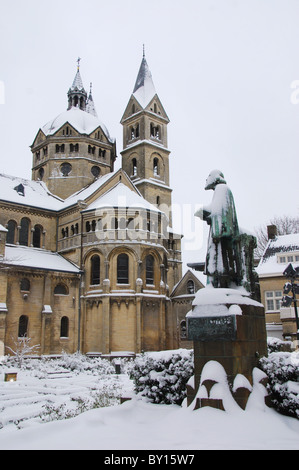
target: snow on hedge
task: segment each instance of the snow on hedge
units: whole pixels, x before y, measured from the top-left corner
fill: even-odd
[[[131,376],[135,385],[135,391],[145,397],[153,403],[170,404],[181,404],[186,396],[186,384],[194,372],[193,359],[193,350],[179,349],[159,352],[145,353],[136,357],[134,364],[131,370]]]

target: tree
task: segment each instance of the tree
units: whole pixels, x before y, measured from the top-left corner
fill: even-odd
[[[15,356],[19,366],[20,368],[23,364],[24,356],[29,353],[31,353],[40,348],[40,345],[36,345],[30,346],[31,339],[26,336],[22,336],[17,339],[17,341],[14,341],[14,345],[15,345],[14,349],[13,349],[8,346],[5,347],[10,350]]]
[[[257,245],[256,253],[255,253],[258,258],[261,258],[268,242],[267,225],[274,225],[277,227],[277,235],[285,235],[293,233],[299,233],[299,217],[281,216],[272,218],[268,224],[266,225],[262,225],[256,229]]]

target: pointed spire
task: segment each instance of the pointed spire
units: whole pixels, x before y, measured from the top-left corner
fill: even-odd
[[[133,91],[133,94],[142,107],[145,108],[147,105],[155,95],[156,93],[151,73],[148,66],[145,56],[145,49],[143,44],[143,56],[139,71],[137,77]]]
[[[86,112],[93,115],[93,116],[98,117],[97,114],[92,96],[92,83],[90,83],[90,90],[88,98],[86,105]]]
[[[81,59],[82,58],[78,57],[77,62],[77,69],[76,74],[71,87],[70,88],[68,92],[68,110],[72,107],[78,107],[83,110],[85,110],[86,104],[87,94],[84,88],[82,80],[80,73],[80,63]]]
[[[77,71],[71,87],[72,90],[76,90],[74,89],[80,90],[84,90],[85,92],[82,80],[80,73],[80,62],[81,58],[79,57],[78,57],[77,62]]]

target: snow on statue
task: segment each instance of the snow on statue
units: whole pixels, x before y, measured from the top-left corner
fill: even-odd
[[[195,215],[205,221],[210,227],[209,239],[205,267],[205,273],[207,276],[207,285],[211,284],[217,288],[233,288],[239,286],[243,286],[255,298],[259,298],[256,291],[257,281],[257,276],[254,270],[253,252],[256,245],[256,240],[254,236],[242,233],[239,228],[233,195],[224,178],[223,173],[218,170],[213,170],[209,175],[206,182],[205,190],[213,189],[214,193],[211,204],[199,210]]]

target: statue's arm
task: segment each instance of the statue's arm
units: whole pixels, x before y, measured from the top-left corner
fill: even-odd
[[[194,215],[205,221],[210,225],[211,221],[210,217],[211,215],[211,211],[207,208],[203,207],[199,209]]]

